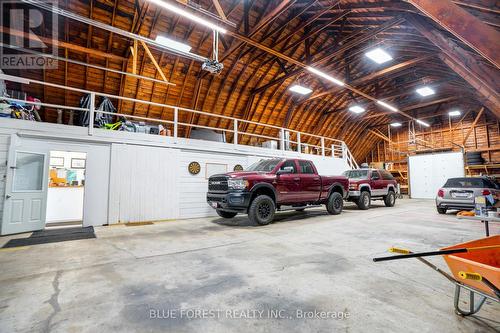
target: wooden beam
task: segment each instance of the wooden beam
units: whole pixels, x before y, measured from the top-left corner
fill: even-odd
[[[465,144],[468,138],[474,129],[477,123],[482,115],[484,111],[484,107],[482,107],[477,115],[474,120],[470,128],[467,132],[463,140],[462,145],[465,146]]]
[[[218,0],[212,0],[213,3],[215,7],[217,12],[219,15],[223,20],[227,21],[227,18]]]
[[[148,56],[159,73],[162,78],[165,82],[169,82],[168,81],[165,75],[157,62],[154,57],[146,43],[141,40],[141,44],[145,50]]]
[[[137,74],[137,67],[138,49],[138,44],[137,40],[134,40],[133,45],[131,48],[131,52],[133,59],[132,58],[133,63],[133,67],[132,70],[133,74]]]
[[[239,48],[249,41],[251,37],[255,35],[260,31],[267,25],[272,22],[280,15],[296,2],[296,0],[284,0],[279,3],[279,5],[275,8],[262,19],[252,30],[249,35],[243,36],[235,32],[228,31],[227,34],[240,40],[237,44],[232,47],[221,56],[220,59],[221,63]]]
[[[413,5],[445,29],[454,35],[498,68],[500,68],[500,48],[498,42],[500,39],[500,33],[494,28],[487,25],[476,17],[452,2],[448,0],[407,0]]]
[[[361,77],[349,83],[349,84],[354,85],[360,85],[377,78],[388,74],[394,72],[401,70],[426,60],[434,56],[435,55],[431,54],[412,59],[406,61],[367,75]],[[339,92],[344,89],[341,87],[335,87],[327,91],[317,93],[302,101],[300,104],[323,96]]]
[[[405,18],[425,37],[440,49],[443,53],[440,57],[444,63],[471,85],[483,99],[483,103],[500,119],[500,98],[497,87],[499,86],[497,73],[492,73],[491,68],[479,62],[469,53],[449,38],[445,36],[439,31],[424,23],[415,15],[409,15]]]
[[[108,53],[85,47],[73,44],[68,43],[63,41],[55,41],[50,38],[45,37],[41,36],[35,36],[32,34],[25,34],[24,32],[8,28],[9,27],[0,27],[1,31],[14,36],[23,37],[28,38],[34,40],[35,38],[42,41],[44,43],[82,53],[84,53],[100,57],[112,59],[118,61],[126,61],[129,59],[110,53]]]
[[[388,143],[393,143],[393,141],[388,138],[388,137],[382,134],[377,131],[371,130],[373,129],[368,129],[368,133],[369,132],[374,135],[380,138],[385,141],[390,142]]]

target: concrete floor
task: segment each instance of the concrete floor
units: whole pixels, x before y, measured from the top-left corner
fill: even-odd
[[[386,249],[394,245],[406,247],[416,251],[426,251],[484,236],[484,228],[479,222],[457,220],[453,214],[443,216],[436,214],[432,200],[399,200],[395,208],[387,208],[377,203],[370,211],[359,211],[349,204],[341,216],[328,216],[323,208],[301,213],[289,212],[279,214],[275,223],[264,227],[250,225],[245,215],[229,221],[217,218],[171,221],[142,226],[117,226],[96,228],[96,238],[0,250],[0,332],[106,332],[115,331],[138,332],[393,332],[492,332],[500,330],[500,305],[487,303],[476,317],[463,318],[453,313],[453,284],[416,260],[378,263],[371,262],[373,257],[387,254]],[[331,311],[328,319],[297,319],[297,311],[316,311]],[[26,236],[0,237],[0,246],[13,239]],[[447,270],[441,257],[430,260]],[[284,318],[271,319],[269,309]],[[500,232],[497,224],[491,228],[492,234]],[[349,318],[339,319],[330,318],[343,315]]]

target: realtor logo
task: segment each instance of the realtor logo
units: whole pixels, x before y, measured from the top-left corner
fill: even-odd
[[[56,14],[57,4],[57,0],[45,0],[41,1],[35,0],[26,1],[16,0],[0,0],[0,25],[1,29],[0,38],[0,69],[57,69],[57,60],[53,59],[52,56],[58,56],[58,15]],[[42,5],[43,9],[26,2]]]

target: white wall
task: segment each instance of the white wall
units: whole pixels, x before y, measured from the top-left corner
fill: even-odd
[[[75,221],[83,221],[84,187],[48,187],[47,201],[46,222],[49,223]]]
[[[459,152],[428,154],[409,156],[409,174],[410,194],[411,198],[434,199],[440,187],[442,187],[448,178],[457,177],[464,177],[464,167],[463,154]]]
[[[0,122],[0,208],[3,208],[4,186],[2,182],[5,175],[5,161],[9,145],[9,136],[16,133],[23,140],[36,140],[42,142],[47,150],[85,152],[87,156],[84,203],[84,225],[99,225],[123,222],[143,221],[210,216],[216,213],[206,203],[207,180],[206,175],[206,163],[218,163],[226,165],[228,171],[232,171],[237,163],[245,168],[254,162],[263,158],[278,157],[301,158],[313,160],[321,174],[330,175],[339,175],[349,167],[342,159],[277,150],[215,142],[123,132],[94,129],[94,134],[89,137],[87,128],[71,126],[7,119]],[[188,173],[188,164],[195,160],[201,164],[201,172],[194,176]]]

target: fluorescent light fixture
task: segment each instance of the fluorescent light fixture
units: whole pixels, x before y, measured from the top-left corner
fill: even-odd
[[[217,31],[221,33],[226,33],[227,30],[202,18],[192,14],[189,12],[171,4],[160,0],[148,0],[155,4],[173,12],[177,14],[209,28]]]
[[[187,53],[189,53],[191,49],[191,46],[171,39],[160,35],[156,37],[155,41],[160,44],[173,49],[181,51]]]
[[[304,95],[310,94],[312,91],[312,89],[299,85],[294,85],[289,88],[290,91],[298,93]]]
[[[398,122],[393,122],[395,123],[391,123],[390,126],[395,127],[401,127],[402,125],[402,124]]]
[[[430,126],[427,122],[417,119],[416,122],[426,127],[429,127]]]
[[[427,86],[426,86],[416,89],[416,92],[422,96],[424,97],[429,96],[435,94],[435,91],[431,88]]]
[[[348,109],[352,112],[357,114],[362,113],[366,111],[364,108],[357,105],[355,105],[351,107]]]
[[[380,48],[376,48],[372,50],[365,53],[365,55],[375,62],[379,64],[380,64],[384,63],[393,59],[392,56],[387,53],[387,52]]]
[[[449,116],[454,117],[460,116],[461,114],[462,113],[458,110],[452,110],[454,111],[450,111],[449,114],[448,112]]]
[[[377,99],[377,104],[378,104],[394,112],[398,112],[398,109],[382,101],[378,100]]]
[[[31,81],[28,79],[18,77],[5,74],[0,74],[0,80],[2,80],[14,82],[25,84],[30,84]]]
[[[344,86],[345,84],[341,81],[337,79],[312,67],[307,67],[306,69],[311,72],[328,80],[340,86]]]

